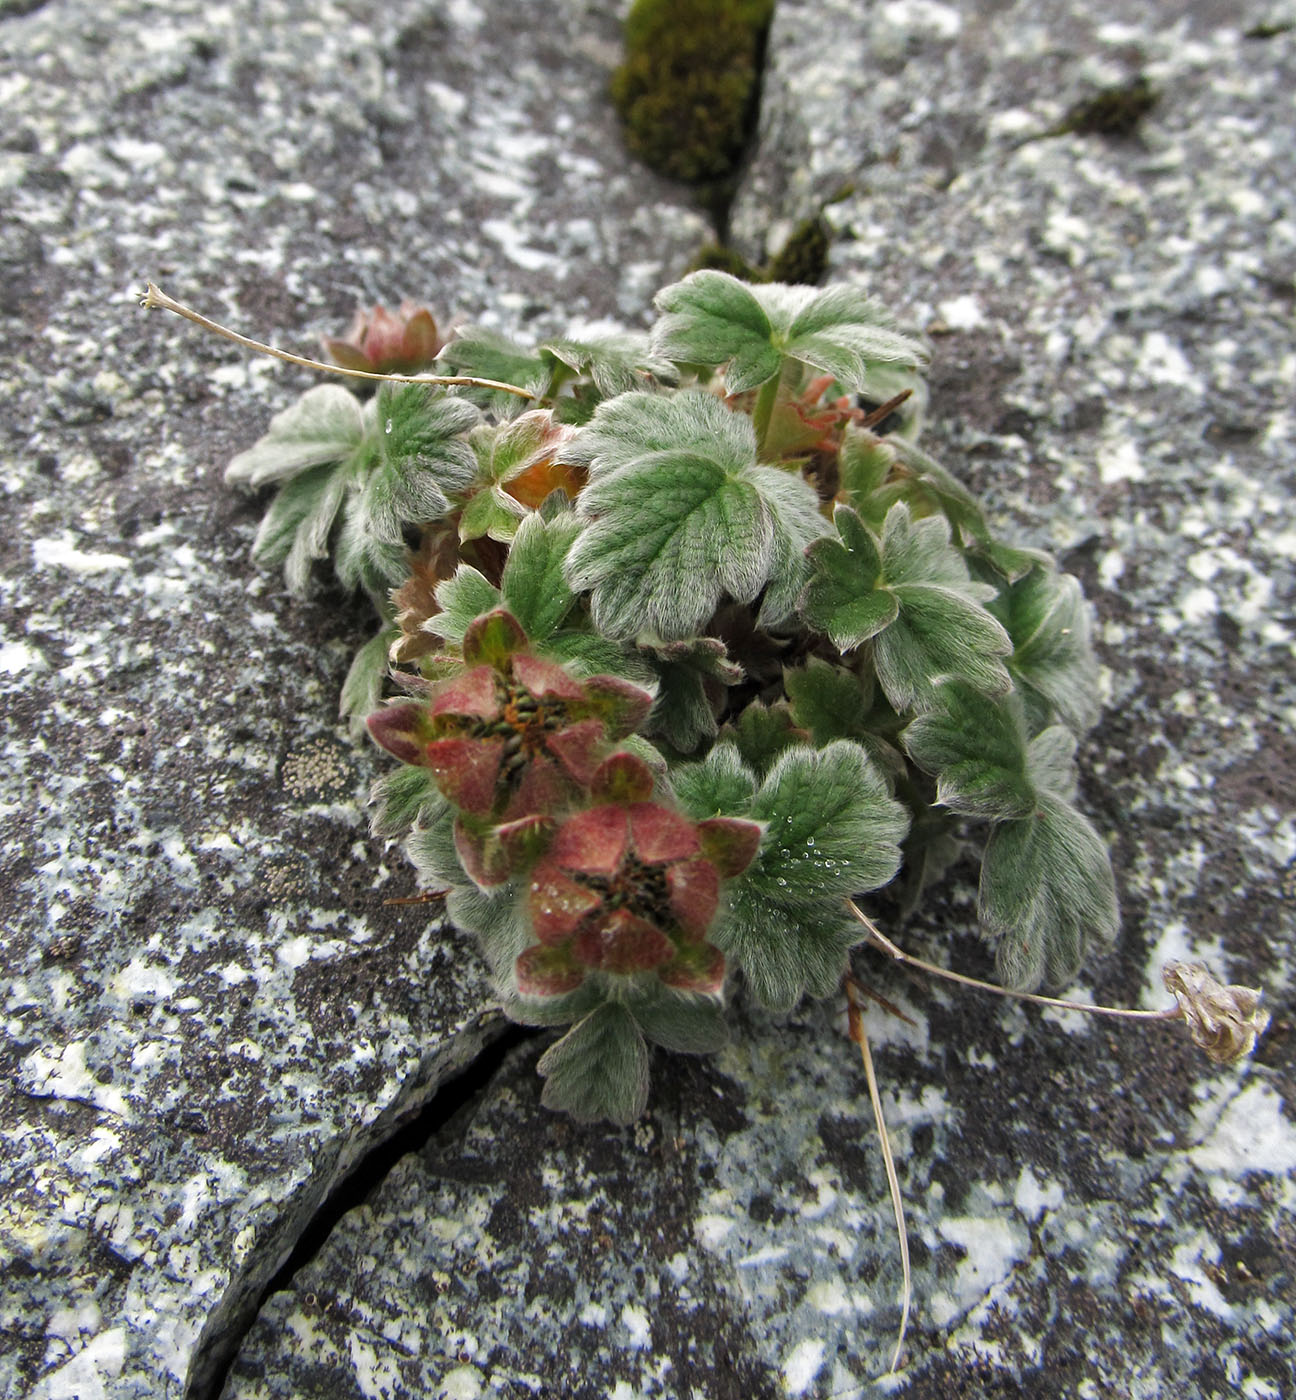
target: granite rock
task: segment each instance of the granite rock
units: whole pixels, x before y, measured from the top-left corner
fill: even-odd
[[[859,971],[916,1024],[873,1010],[868,1019],[910,1221],[916,1311],[902,1372],[884,1377],[898,1319],[899,1264],[863,1075],[834,1007],[806,1008],[786,1020],[737,1016],[735,1044],[712,1062],[659,1059],[649,1116],[634,1130],[580,1129],[544,1115],[530,1071],[538,1047],[520,1049],[477,1103],[409,1158],[264,1310],[229,1375],[227,1400],[337,1396],[783,1396],[1280,1397],[1296,1390],[1291,1341],[1296,1265],[1296,1046],[1290,972],[1296,944],[1296,668],[1293,664],[1296,155],[1288,138],[1296,63],[1290,8],[1161,3],[1135,18],[1126,5],[781,0],[769,46],[760,143],[733,221],[753,256],[849,182],[855,192],[832,206],[834,275],[857,277],[934,338],[929,443],[1020,540],[1055,550],[1095,601],[1105,711],[1081,755],[1083,801],[1112,842],[1125,913],[1121,945],[1089,969],[1078,995],[1111,1004],[1165,1006],[1159,968],[1170,957],[1203,957],[1229,978],[1264,986],[1275,1021],[1250,1065],[1213,1068],[1176,1027],[1144,1027],[1034,1010],[907,978],[863,955]],[[966,868],[899,937],[932,960],[985,974]],[[1159,100],[1129,135],[1053,134],[1075,103],[1145,74]]]
[[[0,318],[7,348],[0,374],[0,683],[6,760],[0,778],[0,1003],[0,1395],[60,1399],[201,1394],[215,1362],[329,1190],[501,1029],[483,972],[468,943],[423,910],[383,906],[414,886],[401,855],[368,838],[363,795],[380,764],[336,723],[338,690],[352,651],[373,626],[364,609],[325,584],[309,602],[294,601],[246,559],[260,508],[221,485],[221,465],[312,379],[134,305],[146,278],[252,335],[312,353],[321,333],[339,333],[356,304],[423,297],[443,319],[467,317],[524,333],[565,330],[569,319],[643,318],[651,290],[680,271],[705,229],[685,200],[622,160],[604,88],[616,51],[617,15],[610,5],[254,0],[226,4],[56,1],[0,5]]]

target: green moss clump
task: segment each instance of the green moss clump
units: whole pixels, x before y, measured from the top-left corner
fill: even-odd
[[[799,223],[782,248],[769,263],[766,272],[768,279],[774,282],[818,286],[827,272],[830,235],[829,227],[821,216],[815,216]]]
[[[713,241],[703,244],[689,265],[687,271],[714,270],[725,272],[742,280],[757,283],[767,280],[765,274],[735,249],[726,244]]]
[[[1104,89],[1072,106],[1051,134],[1092,134],[1125,137],[1133,135],[1143,117],[1156,105],[1159,95],[1145,76],[1141,75],[1128,82]]]
[[[757,103],[764,41],[775,0],[636,0],[625,24],[625,60],[612,77],[611,94],[625,127],[627,145],[632,153],[657,172],[689,184],[707,184],[725,180],[735,172],[746,146]]]

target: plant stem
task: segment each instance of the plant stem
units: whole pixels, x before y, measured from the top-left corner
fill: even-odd
[[[849,911],[865,928],[873,945],[895,960],[937,977],[1009,998],[1026,1001],[1059,1009],[1130,1020],[1172,1022],[1183,1019],[1183,1010],[1178,1005],[1157,1011],[1102,1006],[1012,990],[942,968],[903,951],[880,931],[869,917],[860,910],[853,900],[847,899],[846,904]]]
[[[405,375],[380,373],[351,369],[296,355],[248,338],[217,323],[176,301],[150,282],[139,304],[146,309],[159,308],[167,310],[191,321],[209,331],[247,348],[294,364],[324,372],[367,380],[451,386],[481,387],[511,394],[530,400],[535,396],[528,389],[498,381],[468,376]]]
[[[753,412],[753,424],[756,435],[758,460],[763,455],[773,413],[789,362],[784,360],[777,373],[760,387]]]
[[[876,1078],[858,997],[860,986],[848,975],[844,982],[846,994],[850,1037],[860,1049],[876,1125],[878,1129],[883,1158],[896,1224],[902,1267],[902,1315],[896,1344],[889,1369],[891,1374],[897,1370],[908,1325],[912,1293],[912,1279],[902,1195],[891,1149]]]

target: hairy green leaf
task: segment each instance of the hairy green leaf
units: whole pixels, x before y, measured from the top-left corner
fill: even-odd
[[[337,537],[334,556],[335,571],[346,588],[362,588],[380,605],[385,604],[392,589],[400,585],[408,575],[408,551],[402,539],[388,539],[371,530],[359,494],[353,491],[347,496],[340,530]]]
[[[809,731],[815,745],[821,747],[836,739],[863,739],[872,690],[871,682],[863,683],[859,676],[846,669],[812,657],[804,668],[790,668],[784,671],[784,686],[796,724]]]
[[[698,762],[678,765],[671,770],[671,785],[680,808],[692,819],[701,820],[717,816],[746,815],[757,790],[757,777],[744,762],[736,745],[730,742],[721,742],[713,746],[704,759]]]
[[[782,358],[772,342],[773,328],[766,313],[751,289],[728,274],[704,269],[659,292],[654,303],[664,314],[653,329],[651,342],[654,353],[678,363],[712,366],[727,364],[726,387],[732,394],[755,388],[778,373]]]
[[[668,385],[677,380],[675,367],[670,360],[652,353],[647,336],[639,333],[613,332],[602,334],[589,334],[573,338],[556,338],[543,342],[539,348],[541,354],[551,356],[576,373],[588,375],[600,395],[607,398],[641,388],[649,378]]]
[[[1089,612],[1077,578],[1038,564],[1019,581],[1004,589],[988,609],[1002,622],[1014,645],[1007,667],[1024,693],[1035,728],[1047,723],[1055,716],[1077,733],[1086,732],[1098,718],[1098,667],[1090,642]]]
[[[756,488],[769,512],[773,530],[769,579],[757,619],[758,628],[776,627],[794,617],[798,598],[809,576],[810,568],[806,553],[812,542],[828,534],[831,528],[820,512],[818,498],[813,488],[798,474],[773,467],[759,466],[748,469],[744,475]]]
[[[804,746],[810,743],[810,733],[796,725],[786,702],[780,701],[769,707],[757,699],[748,703],[734,720],[729,721],[722,731],[722,737],[736,744],[743,761],[762,779],[785,750],[793,746]]]
[[[439,584],[435,591],[435,599],[441,610],[424,623],[426,630],[456,645],[462,644],[467,629],[475,619],[500,607],[501,593],[477,570],[468,564],[461,565],[452,577]]]
[[[695,635],[714,611],[723,593],[745,603],[753,599],[767,580],[772,538],[771,521],[755,488],[713,457],[674,451],[651,455],[591,482],[581,494],[577,507],[589,522],[567,557],[567,579],[573,590],[590,590],[592,614],[599,629],[614,637],[629,637],[647,629],[668,640]]]
[[[679,995],[663,990],[659,995],[634,999],[629,1008],[646,1039],[676,1053],[715,1053],[727,1043],[728,1037],[722,1003],[718,998]]]
[[[622,395],[599,406],[588,424],[562,447],[562,460],[588,469],[591,480],[597,480],[648,457],[665,452],[705,456],[723,466],[731,474],[737,474],[756,462],[756,438],[749,418],[726,407],[718,398],[702,390],[686,390],[670,395],[641,392]]]
[[[1009,987],[1029,991],[1045,982],[1056,987],[1071,981],[1082,963],[1088,939],[1114,940],[1119,924],[1114,881],[1106,847],[1088,820],[1061,798],[1042,791],[1033,814],[995,826],[986,848],[981,875],[978,904],[980,918],[988,934],[998,940],[997,967],[1001,980]]]
[[[548,389],[552,372],[551,362],[500,333],[480,327],[463,326],[439,354],[437,367],[450,373],[488,379],[525,389],[535,398],[541,398]],[[525,408],[527,402],[516,395],[494,390],[470,388],[459,391],[466,398],[504,418],[515,416]]]
[[[486,537],[505,543],[512,541],[522,521],[528,513],[526,507],[495,485],[487,485],[479,489],[470,497],[459,517],[459,537],[462,542]]]
[[[339,709],[341,717],[349,721],[353,737],[358,737],[364,730],[366,718],[378,705],[389,666],[389,648],[399,634],[399,630],[393,627],[385,627],[381,631],[362,646],[354,657],[342,687]]]
[[[286,581],[290,591],[301,596],[306,591],[313,562],[327,556],[329,539],[347,490],[346,469],[331,462],[302,470],[282,486],[264,516],[253,544],[253,557],[267,564],[284,563]]]
[[[928,352],[919,342],[901,332],[894,317],[883,306],[851,285],[838,285],[819,291],[795,314],[780,348],[789,356],[831,374],[848,391],[870,393],[877,369],[919,371],[928,362]]]
[[[565,1111],[583,1123],[607,1119],[622,1126],[636,1120],[646,1105],[649,1075],[647,1046],[632,1013],[621,1003],[609,1002],[594,1010],[544,1053],[536,1068],[546,1080],[541,1100],[547,1107]]]
[[[371,788],[369,802],[371,808],[370,829],[373,835],[386,838],[406,836],[417,823],[429,825],[447,805],[436,786],[435,776],[428,767],[403,764],[379,776]]]
[[[1014,697],[990,698],[961,682],[948,682],[936,687],[934,708],[916,717],[902,736],[905,750],[921,768],[937,777],[937,802],[960,814],[998,819],[1021,817],[1033,808],[1036,788],[1028,771],[1027,744],[1020,702]]]
[[[307,391],[298,401],[272,418],[268,431],[251,448],[233,457],[226,470],[226,481],[244,483],[254,487],[290,478],[307,469],[346,460],[359,446],[372,426],[372,413],[368,414],[354,395],[336,384],[322,384]]]
[[[573,605],[574,594],[566,581],[564,565],[567,554],[580,529],[580,522],[571,510],[563,510],[546,520],[538,513],[529,514],[518,526],[501,579],[502,602],[519,622],[534,645],[546,641],[561,624]]]
[[[900,862],[900,843],[909,825],[906,809],[891,797],[884,775],[861,746],[843,739],[822,750],[791,746],[778,758],[744,816],[767,826],[759,854],[745,872],[732,882],[729,916],[712,936],[738,962],[759,1001],[768,1006],[786,1009],[808,990],[815,994],[826,979],[840,977],[847,947],[858,938],[858,927],[848,939],[840,902],[843,896],[877,888],[894,878]]]

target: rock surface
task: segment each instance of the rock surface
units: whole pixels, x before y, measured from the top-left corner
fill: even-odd
[[[1267,989],[1276,1022],[1246,1070],[1213,1071],[1180,1033],[1037,1013],[911,981],[862,957],[867,979],[918,1023],[868,1016],[913,1238],[916,1310],[904,1372],[881,1382],[898,1320],[899,1265],[863,1076],[834,1007],[810,1008],[780,1023],[737,1017],[735,1045],[712,1062],[659,1059],[650,1116],[635,1130],[580,1129],[539,1109],[533,1042],[334,1231],[316,1259],[269,1299],[228,1376],[230,1400],[267,1396],[1086,1396],[1281,1396],[1296,1389],[1290,1343],[1296,1251],[1293,1007],[1293,507],[1296,33],[1249,40],[1245,27],[1294,21],[1290,8],[1163,3],[1137,23],[1119,6],[782,0],[770,46],[761,144],[735,219],[753,249],[851,180],[857,193],[833,207],[835,262],[937,336],[929,444],[1030,541],[1060,551],[1096,601],[1108,707],[1082,758],[1088,808],[1115,843],[1126,931],[1087,984],[1096,1000],[1161,1006],[1160,962],[1189,953]],[[600,90],[617,40],[613,5],[476,2],[49,3],[0,6],[1,316],[4,322],[0,632],[5,1020],[0,1097],[0,1390],[8,1397],[206,1396],[221,1350],[332,1184],[495,1032],[488,991],[463,940],[381,900],[412,888],[400,859],[367,840],[360,800],[374,766],[331,721],[346,660],[369,620],[331,591],[298,603],[245,561],[258,510],[220,487],[217,471],[307,380],[131,306],[144,277],[263,338],[301,345],[344,324],[355,302],[412,294],[507,329],[561,329],[569,316],[638,318],[704,234],[685,204],[623,158]],[[1144,71],[1161,97],[1132,136],[1044,135],[1074,101]],[[901,938],[937,961],[983,973],[968,888],[958,882]]]
[[[0,6],[0,316],[7,351],[0,372],[0,685],[6,761],[0,779],[0,1005],[0,1393],[7,1399],[197,1395],[219,1352],[334,1183],[500,1029],[482,972],[467,944],[417,910],[382,907],[413,888],[402,857],[367,838],[362,798],[378,764],[334,722],[341,677],[372,623],[329,587],[302,604],[246,559],[260,509],[222,486],[219,471],[309,379],[134,305],[146,278],[255,336],[311,352],[319,334],[340,332],[357,303],[423,296],[442,314],[561,331],[570,317],[642,317],[652,289],[679,271],[705,230],[685,201],[623,162],[602,93],[619,31],[609,6],[555,3],[531,26],[507,3],[233,3],[53,0]]]
[[[831,1009],[808,1010],[780,1025],[747,1017],[732,1048],[710,1064],[660,1060],[649,1118],[629,1133],[571,1127],[538,1110],[532,1049],[519,1050],[478,1104],[404,1163],[261,1315],[230,1375],[227,1400],[330,1396],[1013,1396],[1281,1396],[1296,1388],[1291,1346],[1296,1220],[1292,991],[1296,768],[1292,500],[1296,160],[1285,137],[1296,80],[1296,33],[1247,39],[1233,9],[1165,4],[1138,26],[1116,7],[781,1],[770,45],[761,145],[734,217],[754,256],[849,180],[857,193],[832,207],[835,273],[858,276],[936,338],[929,442],[1027,541],[1059,551],[1097,603],[1106,711],[1082,758],[1087,804],[1114,843],[1126,919],[1121,947],[1092,969],[1094,1000],[1163,1006],[1159,969],[1167,957],[1197,956],[1267,989],[1276,1021],[1250,1067],[1215,1071],[1176,1028],[1143,1028],[1032,1011],[909,981],[865,958],[868,979],[918,1023],[869,1015],[911,1229],[916,1311],[903,1373],[883,1380],[898,1320],[899,1263],[862,1072]],[[1145,72],[1161,96],[1129,136],[1048,133],[1075,103]],[[938,962],[985,971],[971,928],[973,891],[955,880],[946,900],[902,936]]]

